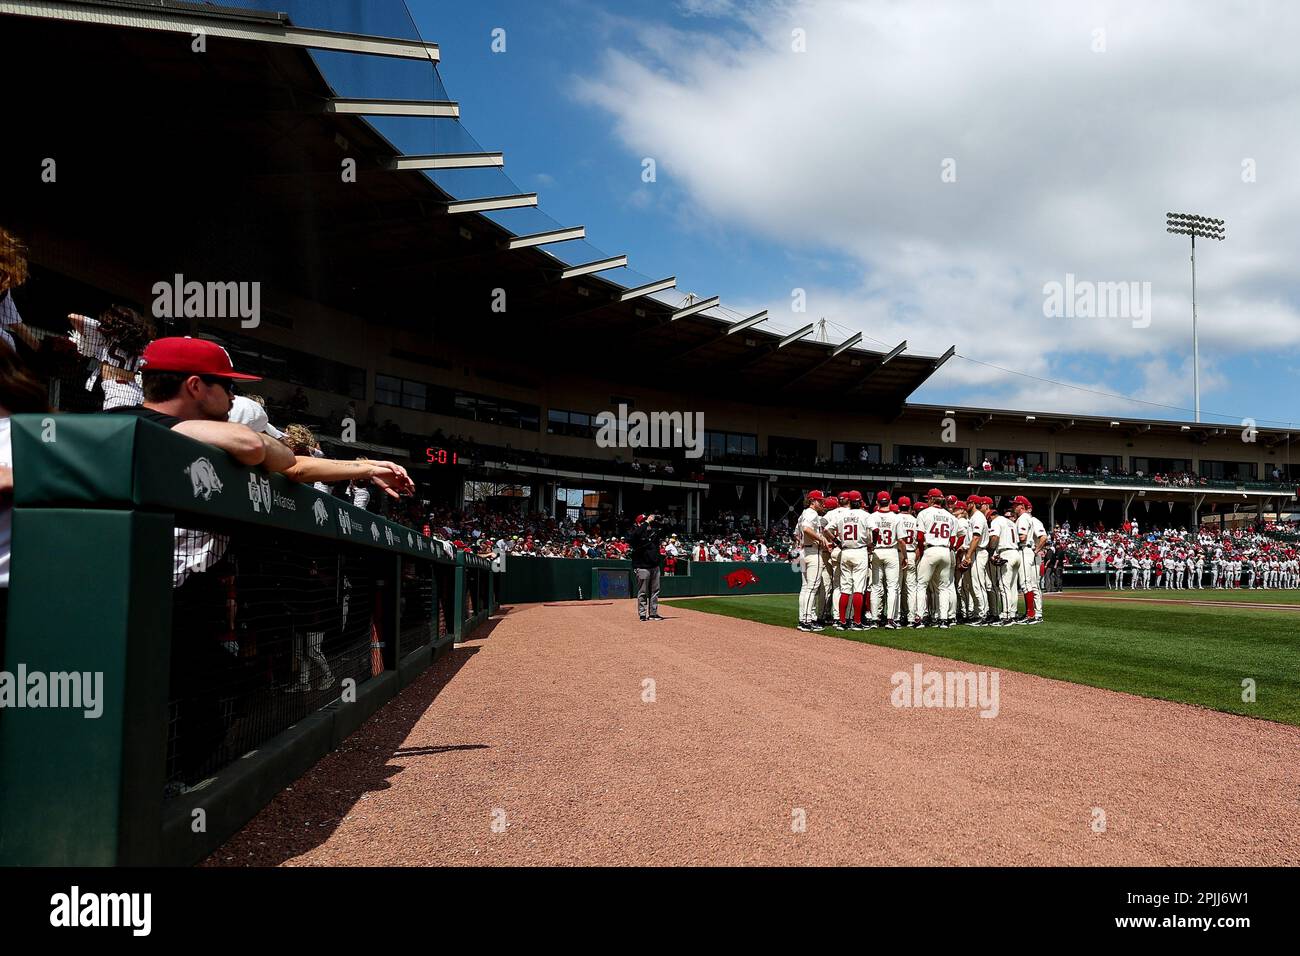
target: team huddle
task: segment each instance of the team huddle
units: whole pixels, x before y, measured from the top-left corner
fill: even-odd
[[[1018,495],[1005,513],[997,513],[992,497],[973,495],[964,501],[930,488],[924,505],[901,496],[896,504],[885,490],[876,495],[874,511],[858,490],[827,498],[820,490],[807,493],[797,531],[802,543],[799,630],[817,631],[831,625],[840,630],[901,627],[1002,626],[1042,623],[1041,563],[1049,537],[1027,499]],[[1018,617],[1019,595],[1024,594],[1026,613]]]

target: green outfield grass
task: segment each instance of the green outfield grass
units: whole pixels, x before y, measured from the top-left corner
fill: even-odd
[[[820,635],[796,632],[797,595],[755,595],[660,602],[790,628],[791,640],[816,640],[828,636],[937,655],[959,660],[1300,726],[1300,615],[1292,611],[1048,601],[1046,623],[1031,627],[874,630],[863,632],[822,631]],[[1256,702],[1246,703],[1241,700],[1243,678],[1255,680]]]
[[[1079,594],[1103,594],[1125,597],[1143,597],[1159,599],[1206,601],[1300,605],[1300,590],[1292,589],[1258,590],[1169,590],[1153,588],[1149,590],[1135,590],[1129,589],[1113,590],[1095,589],[1066,591],[1062,596],[1067,598]]]

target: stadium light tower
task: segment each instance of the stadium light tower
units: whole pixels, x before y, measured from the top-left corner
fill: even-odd
[[[1171,212],[1167,214],[1167,232],[1188,235],[1191,239],[1192,297],[1192,329],[1194,360],[1194,395],[1195,423],[1201,423],[1199,384],[1199,349],[1197,331],[1197,324],[1195,270],[1195,240],[1198,236],[1204,239],[1224,240],[1225,227],[1224,220],[1205,217],[1197,215]]]

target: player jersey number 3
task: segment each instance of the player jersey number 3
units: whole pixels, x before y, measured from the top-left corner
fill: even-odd
[[[893,537],[894,533],[892,528],[881,528],[879,531],[879,536],[881,544],[887,546],[893,545],[894,542]]]

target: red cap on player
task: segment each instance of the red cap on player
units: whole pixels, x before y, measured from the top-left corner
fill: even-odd
[[[837,497],[832,496],[824,499],[824,503],[827,509],[830,510],[839,507],[839,502]]]
[[[819,490],[813,490],[808,493],[806,497],[810,499],[824,499],[824,494]]]
[[[902,508],[906,508],[911,506],[911,500],[906,496],[901,496],[898,501],[898,505]]]
[[[855,490],[852,490],[847,493],[848,500],[853,501],[861,501],[862,497],[861,493]]]
[[[882,490],[877,493],[876,497],[877,501],[886,502],[891,501],[891,495],[888,491]]]
[[[943,499],[943,494],[940,489],[935,488],[931,488],[927,493],[926,497],[930,499],[937,498]]]
[[[635,524],[639,525],[645,522],[646,518],[646,514],[638,514],[635,519]]]
[[[888,507],[891,513],[897,513],[901,510],[898,504],[892,504]]]
[[[1029,500],[1023,496],[1016,496],[1013,500],[1013,504],[1018,505],[1022,505],[1026,507],[1030,506]]]

